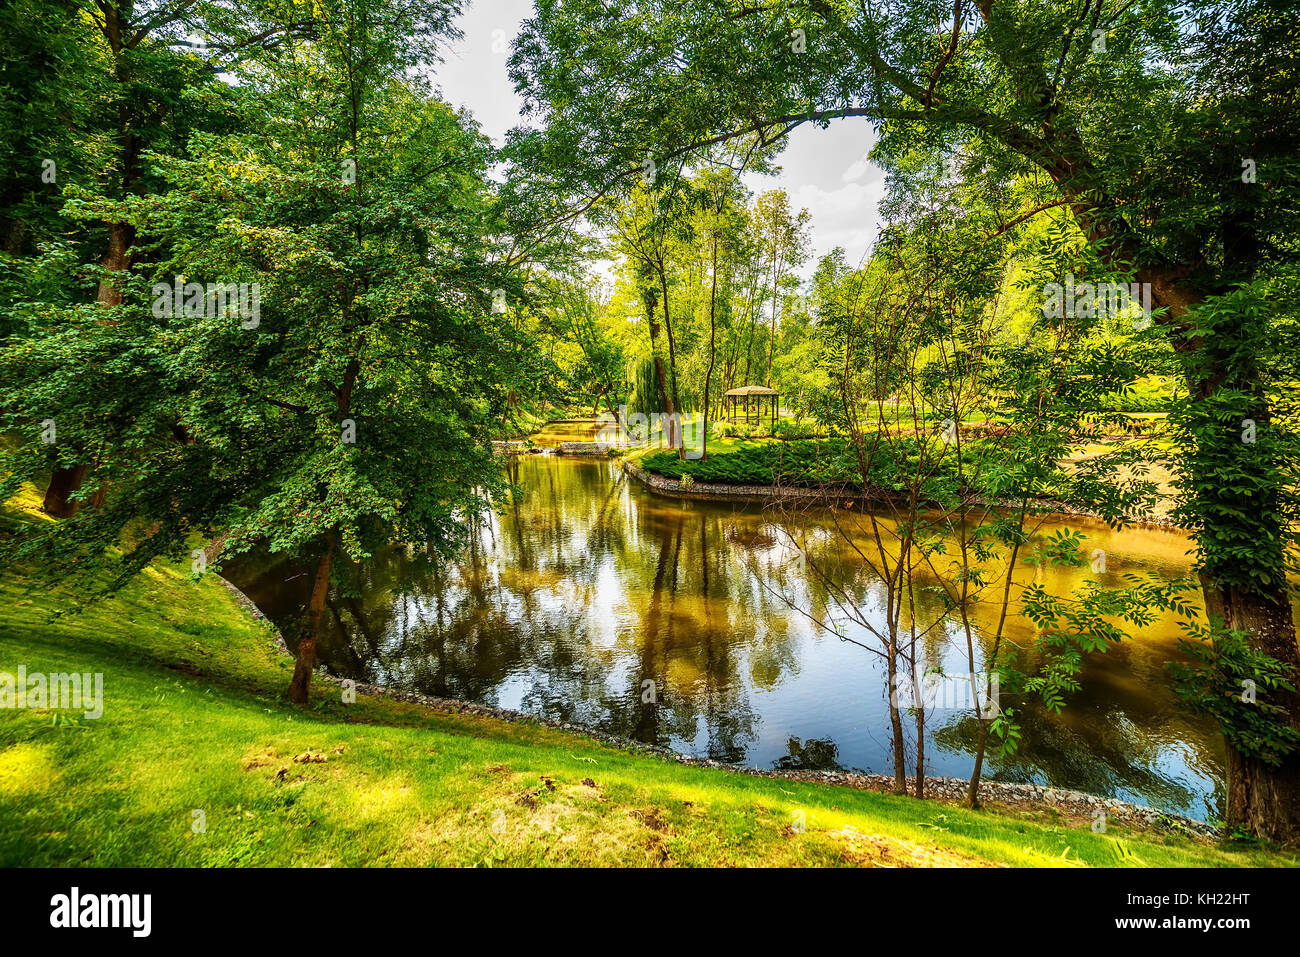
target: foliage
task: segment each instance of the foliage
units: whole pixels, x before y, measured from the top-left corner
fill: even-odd
[[[1280,691],[1295,693],[1294,668],[1251,647],[1248,634],[1240,630],[1224,629],[1220,620],[1207,626],[1193,621],[1184,625],[1190,636],[1179,640],[1179,648],[1189,659],[1189,663],[1171,662],[1169,666],[1176,693],[1190,712],[1212,718],[1234,750],[1274,766],[1280,766],[1285,758],[1300,748],[1300,733],[1289,723],[1286,709],[1268,696]]]
[[[527,274],[507,257],[489,170],[492,151],[468,119],[441,102],[410,69],[448,33],[451,7],[436,0],[364,0],[316,5],[309,29],[282,37],[276,56],[252,58],[237,68],[240,83],[224,88],[238,119],[238,131],[196,130],[182,150],[164,150],[165,137],[139,159],[153,186],[147,193],[112,196],[71,184],[64,214],[75,221],[111,223],[135,237],[135,268],[116,270],[117,299],[40,304],[0,354],[6,389],[0,424],[21,440],[3,452],[1,496],[53,466],[91,465],[93,481],[77,497],[95,504],[67,520],[33,527],[4,545],[9,555],[44,555],[49,573],[111,564],[117,588],[158,556],[182,557],[219,536],[227,553],[265,543],[272,551],[321,558],[322,576],[335,550],[360,560],[393,543],[410,543],[433,555],[455,550],[505,485],[488,438],[541,366],[519,321],[533,295]],[[257,290],[237,304],[214,297],[213,282]]]
[[[773,485],[782,484],[808,486],[830,483],[852,486],[857,483],[855,467],[843,442],[792,441],[785,443],[743,443],[725,451],[713,451],[706,460],[681,459],[671,452],[654,452],[644,457],[641,463],[646,470],[672,478],[692,477],[695,481],[750,485]]]

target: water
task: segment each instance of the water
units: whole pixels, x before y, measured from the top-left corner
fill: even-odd
[[[417,573],[405,552],[389,552],[351,573],[357,595],[332,595],[320,659],[337,675],[538,714],[724,761],[763,767],[835,767],[892,773],[884,667],[875,654],[827,634],[804,613],[820,607],[825,590],[798,562],[781,528],[806,536],[816,566],[835,569],[837,580],[870,615],[882,592],[821,508],[801,513],[794,527],[763,505],[676,500],[653,493],[623,475],[616,462],[525,454],[510,461],[523,493],[482,535],[464,561]],[[989,779],[1044,783],[1132,800],[1203,819],[1221,812],[1223,743],[1208,725],[1177,712],[1165,666],[1176,654],[1176,621],[1166,616],[1089,662],[1063,716],[1024,707],[1023,739],[1017,755],[985,761]],[[1129,571],[1153,569],[1171,576],[1188,573],[1188,541],[1180,532],[1145,528],[1114,532],[1091,520],[1071,519],[1068,525],[1088,533],[1087,549],[1105,548],[1110,582]],[[305,602],[310,579],[301,569],[264,555],[246,559],[228,573],[273,620],[286,623]],[[968,709],[930,711],[926,767],[931,774],[968,776],[976,725]],[[925,643],[926,659],[953,674],[967,671],[964,639],[935,632]],[[1094,574],[1087,568],[1025,568],[1059,594]],[[1013,616],[1006,635],[1019,643],[1032,641],[1033,624]],[[975,615],[982,634],[995,628],[996,614],[989,608]],[[581,428],[560,426],[581,440]],[[848,636],[871,640],[856,628]]]

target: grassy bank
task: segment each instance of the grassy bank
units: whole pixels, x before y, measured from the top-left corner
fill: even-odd
[[[1050,814],[973,813],[955,807],[827,786],[757,778],[678,765],[534,725],[434,712],[413,705],[367,698],[344,706],[335,688],[318,681],[314,707],[301,711],[284,701],[290,665],[214,578],[191,581],[176,567],[155,567],[118,597],[60,617],[85,590],[73,583],[38,587],[18,569],[0,577],[0,672],[103,672],[104,716],[96,721],[36,710],[0,712],[0,865],[768,865],[973,865],[1224,866],[1297,863],[1296,856],[1237,846],[1212,847],[1177,836],[1090,831],[1086,824],[1053,820]],[[802,815],[806,832],[791,829]]]

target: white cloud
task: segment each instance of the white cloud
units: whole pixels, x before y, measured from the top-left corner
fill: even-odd
[[[841,177],[841,182],[848,183],[860,180],[870,172],[876,171],[876,168],[863,156],[851,164],[844,172]]]
[[[834,120],[826,130],[807,125],[795,129],[778,160],[783,170],[776,176],[744,175],[745,184],[756,193],[784,187],[796,209],[807,208],[812,216],[810,257],[799,273],[807,279],[815,269],[817,260],[836,246],[842,246],[851,265],[863,260],[873,242],[879,225],[878,204],[884,192],[881,170],[865,158],[876,140],[871,125],[862,119]],[[478,0],[469,4],[456,23],[465,35],[446,52],[446,62],[436,68],[436,80],[450,104],[467,107],[496,144],[501,144],[506,131],[519,123],[521,103],[506,75],[507,55],[501,41],[513,42],[522,20],[533,12],[531,0]]]

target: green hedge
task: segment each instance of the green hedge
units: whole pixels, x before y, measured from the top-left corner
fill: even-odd
[[[646,470],[674,479],[689,475],[696,481],[716,483],[769,485],[776,484],[815,485],[826,483],[859,484],[860,477],[844,440],[820,442],[806,440],[745,445],[723,452],[711,453],[707,460],[680,459],[673,451],[659,451],[646,456],[641,463]]]

